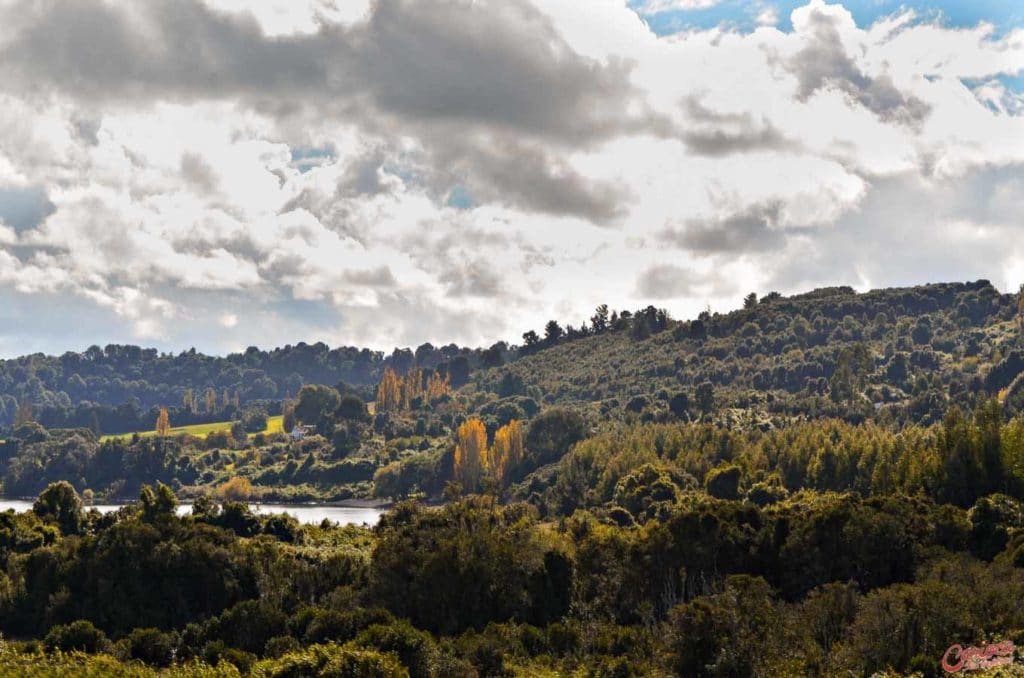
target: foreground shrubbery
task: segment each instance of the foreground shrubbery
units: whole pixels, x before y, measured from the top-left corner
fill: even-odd
[[[225,659],[211,665],[199,659],[177,664],[162,669],[147,665],[141,661],[121,658],[107,654],[96,655],[79,652],[42,652],[8,645],[0,648],[0,678],[121,678],[234,678],[242,675],[238,667]],[[396,656],[351,644],[342,646],[329,644],[313,646],[251,664],[247,674],[260,678],[341,678],[349,676],[364,678],[406,678],[409,673]]]
[[[919,496],[800,491],[766,504],[710,496],[696,483],[642,465],[615,483],[611,501],[546,523],[529,503],[500,505],[493,497],[467,497],[439,509],[401,503],[374,529],[284,525],[278,517],[254,516],[242,504],[200,502],[188,518],[174,515],[175,498],[166,486],[144,489],[140,503],[108,516],[84,512],[68,485],[49,487],[30,514],[0,513],[0,630],[11,640],[0,654],[0,675],[330,676],[631,675],[747,676],[868,674],[885,669],[939,675],[939,662],[947,646],[1005,639],[1024,645],[1024,505],[1008,495],[986,495],[967,510]]]

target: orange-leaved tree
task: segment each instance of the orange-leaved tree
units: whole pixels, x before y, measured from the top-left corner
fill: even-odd
[[[491,452],[489,458],[492,473],[503,488],[509,484],[512,472],[521,464],[525,455],[524,437],[522,423],[517,420],[513,420],[496,431]]]
[[[402,396],[400,379],[391,367],[387,367],[384,371],[377,392],[376,409],[381,412],[396,411],[400,409],[401,405]]]
[[[427,383],[426,390],[427,396],[430,402],[434,402],[446,395],[451,394],[450,381],[448,376],[441,377],[438,373],[434,372],[430,376]]]
[[[159,413],[156,423],[156,433],[161,436],[165,436],[169,434],[171,428],[168,411],[166,407],[161,407]]]
[[[401,381],[401,410],[407,410],[411,409],[413,400],[417,398],[423,394],[423,374],[421,369],[417,368],[409,371]]]
[[[468,492],[474,492],[478,490],[484,472],[488,465],[487,433],[483,422],[476,418],[468,420],[458,428],[454,464],[454,478]]]
[[[229,501],[245,501],[249,500],[253,493],[253,488],[250,481],[246,477],[234,476],[217,488],[217,494],[223,499]]]

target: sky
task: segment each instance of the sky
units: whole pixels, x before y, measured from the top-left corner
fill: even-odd
[[[117,343],[218,353],[315,341],[390,350],[397,346],[514,342],[552,318],[578,326],[602,302],[616,308],[664,307],[677,318],[736,308],[748,291],[798,293],[829,284],[871,288],[985,278],[1004,291],[1016,291],[1024,275],[1024,6],[1000,0],[955,1],[586,0],[0,0],[0,358]]]

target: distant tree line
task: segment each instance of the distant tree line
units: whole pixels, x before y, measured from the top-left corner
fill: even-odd
[[[105,431],[125,430],[135,411],[147,418],[152,407],[181,408],[175,420],[207,420],[212,411],[235,405],[294,397],[304,384],[348,384],[365,389],[368,398],[387,367],[402,375],[415,367],[428,368],[446,376],[453,387],[461,386],[469,377],[470,371],[485,363],[503,362],[507,357],[505,348],[497,347],[490,351],[424,344],[416,349],[395,349],[391,354],[348,347],[332,349],[322,343],[310,345],[302,343],[266,352],[253,347],[226,357],[206,356],[193,350],[174,355],[134,346],[93,346],[84,352],[50,356],[39,354],[0,361],[0,427],[15,424],[20,407],[30,406],[34,419],[48,426],[76,425],[88,427],[94,409]],[[214,406],[209,403],[209,393],[214,394]]]

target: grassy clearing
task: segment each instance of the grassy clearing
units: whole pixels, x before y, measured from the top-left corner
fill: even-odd
[[[170,431],[170,436],[181,435],[188,435],[200,438],[204,438],[211,433],[229,430],[233,422],[216,422],[178,427],[173,427]],[[268,417],[266,429],[262,433],[270,434],[283,432],[283,416]],[[101,436],[101,441],[116,439],[130,439],[135,433],[122,434]],[[136,432],[142,437],[156,436],[155,430]]]

